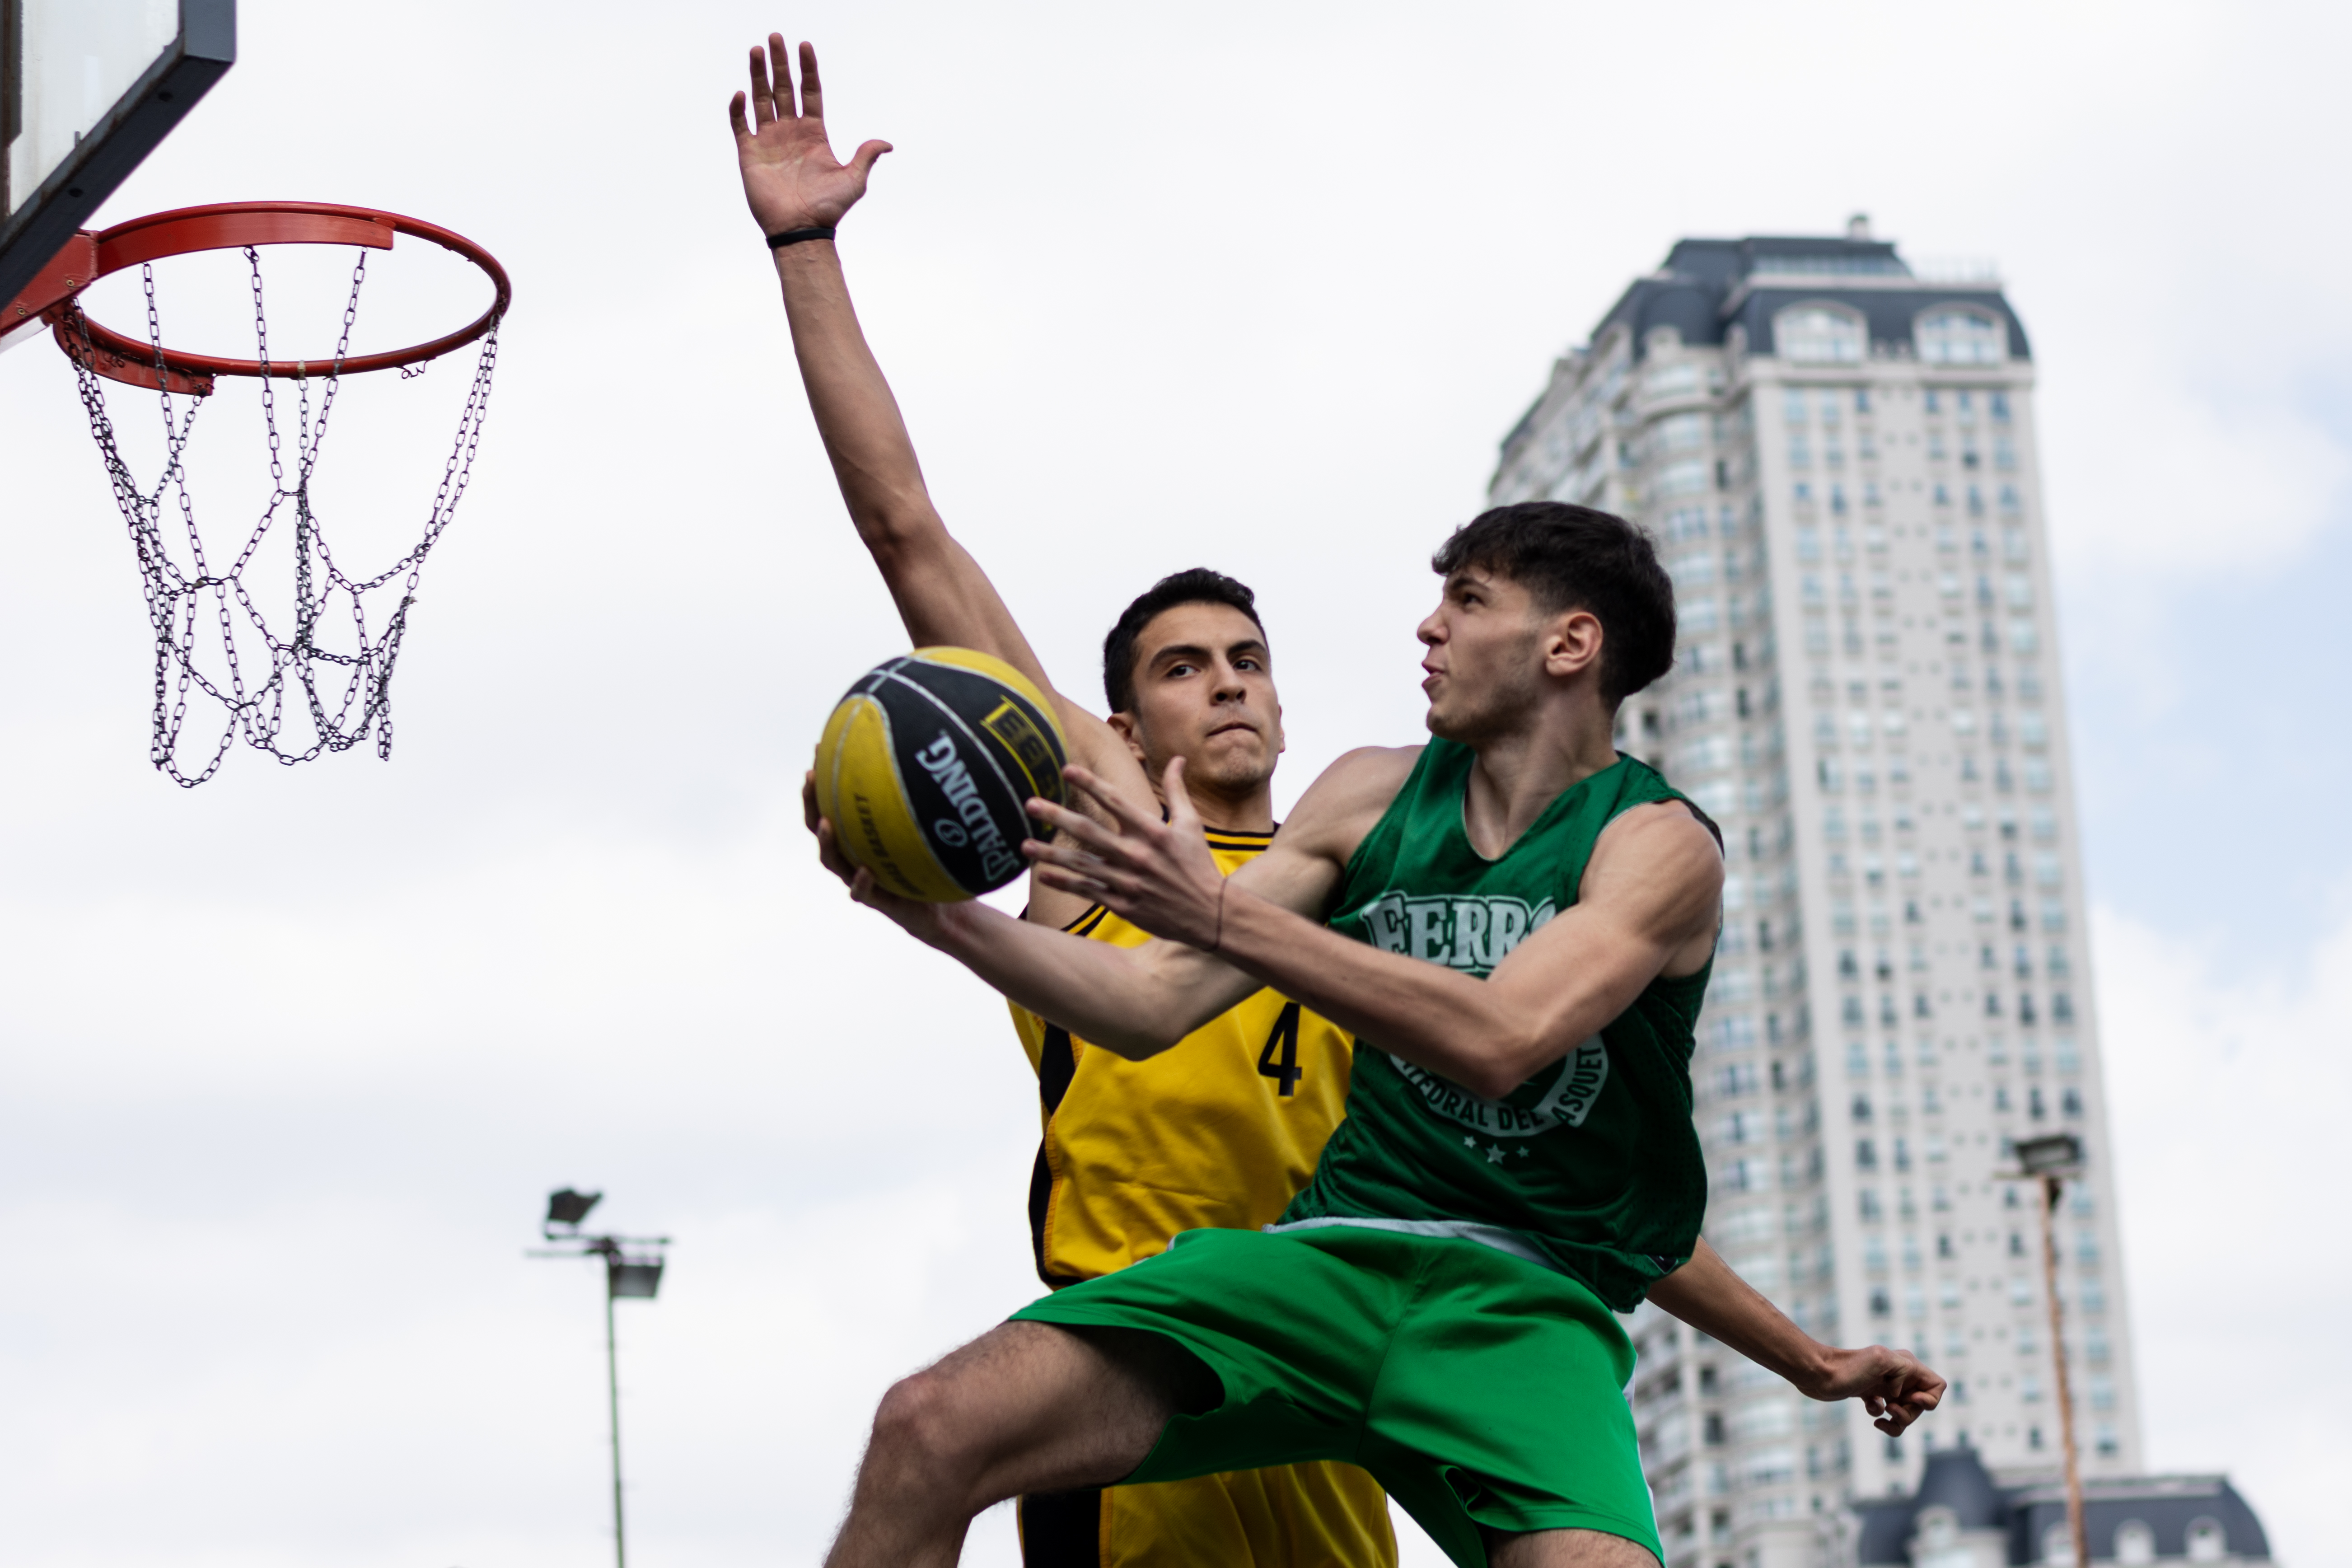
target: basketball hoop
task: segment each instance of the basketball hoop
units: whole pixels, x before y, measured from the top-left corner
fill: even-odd
[[[289,765],[355,746],[373,733],[378,756],[388,759],[393,735],[388,689],[425,558],[451,521],[467,487],[481,435],[510,282],[489,253],[450,230],[390,213],[315,202],[229,203],[166,212],[83,236],[51,268],[63,297],[41,311],[76,370],[81,397],[134,547],[155,639],[155,705],[150,746],[152,763],[183,787],[194,787],[216,773],[236,737]],[[335,563],[311,504],[310,482],[341,375],[398,368],[405,378],[443,354],[478,342],[473,381],[421,540],[390,567],[365,578],[350,576]],[[257,378],[269,449],[270,499],[226,566],[215,568],[199,534],[183,457],[196,415],[220,375]],[[401,234],[438,244],[478,268],[495,286],[491,305],[467,326],[411,348],[358,355],[347,353],[370,250],[389,249]],[[163,344],[151,264],[166,258],[215,249],[241,249],[252,269],[257,353],[252,360],[188,353]],[[270,358],[258,247],[275,245],[350,245],[359,250],[335,353],[325,362]],[[105,380],[153,390],[161,401],[165,446],[164,471],[151,488],[141,486],[121,453],[104,400]],[[286,502],[293,502],[293,628],[273,631],[242,579]],[[79,290],[99,278],[136,266],[142,269],[148,312],[144,343],[92,321],[80,310]],[[195,773],[182,770],[176,753],[192,686],[223,704],[229,720],[210,759]],[[277,416],[277,383],[290,380],[298,395],[291,488]],[[405,574],[400,599],[372,636],[368,595]],[[295,689],[311,725],[307,745],[283,733]],[[217,612],[199,637],[199,600],[209,591]],[[256,652],[267,653],[268,675],[248,679],[247,665]],[[180,526],[164,529],[165,493],[174,493]]]

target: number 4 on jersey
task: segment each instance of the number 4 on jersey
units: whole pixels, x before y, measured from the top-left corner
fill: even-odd
[[[1294,1000],[1284,1006],[1258,1060],[1258,1075],[1279,1080],[1279,1096],[1291,1098],[1304,1071],[1297,1064],[1301,1006]]]

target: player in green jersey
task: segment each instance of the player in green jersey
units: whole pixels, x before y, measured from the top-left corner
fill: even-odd
[[[1623,1396],[1633,1352],[1614,1317],[1646,1298],[1823,1400],[1860,1397],[1882,1431],[1897,1434],[1939,1402],[1944,1382],[1899,1349],[1838,1350],[1815,1342],[1737,1279],[1699,1237],[1706,1178],[1690,1117],[1689,1056],[1718,923],[1723,860],[1711,824],[1653,771],[1612,748],[1616,707],[1669,668],[1675,637],[1672,589],[1644,534],[1610,514],[1543,501],[1492,510],[1455,532],[1436,555],[1442,600],[1422,625],[1429,744],[1348,753],[1315,782],[1266,853],[1229,879],[1218,874],[1172,763],[1165,823],[1070,773],[1107,821],[1032,801],[1057,837],[1028,847],[1041,879],[1107,906],[1160,939],[1134,949],[1086,942],[971,905],[918,905],[887,896],[841,858],[819,823],[820,850],[856,894],[1022,1005],[1118,1052],[1150,1056],[1262,985],[1275,985],[1358,1035],[1348,1114],[1307,1187],[1269,1233],[1190,1231],[1161,1256],[1052,1296],[887,1394],[833,1563],[951,1563],[971,1514],[1011,1494],[1331,1457],[1368,1468],[1459,1564],[1646,1566],[1661,1554]]]

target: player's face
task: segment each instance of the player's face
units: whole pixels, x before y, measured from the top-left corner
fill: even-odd
[[[1188,782],[1227,795],[1255,788],[1270,777],[1284,744],[1279,706],[1263,633],[1253,619],[1229,605],[1210,603],[1176,605],[1149,621],[1138,640],[1134,721],[1127,732],[1155,783],[1173,757],[1184,757]]]
[[[1438,608],[1421,624],[1417,634],[1427,647],[1423,687],[1431,705],[1425,721],[1432,734],[1472,745],[1523,723],[1546,689],[1547,657],[1559,616],[1540,615],[1529,592],[1511,579],[1477,568],[1463,568],[1446,578]]]

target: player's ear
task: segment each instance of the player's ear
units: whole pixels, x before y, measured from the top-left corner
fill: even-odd
[[[1135,715],[1122,711],[1109,714],[1105,722],[1125,742],[1138,764],[1150,775],[1150,764],[1148,755],[1140,736],[1140,726]]]
[[[1577,608],[1555,616],[1544,636],[1544,653],[1546,672],[1556,677],[1570,678],[1599,665],[1603,643],[1602,623],[1589,610]]]

